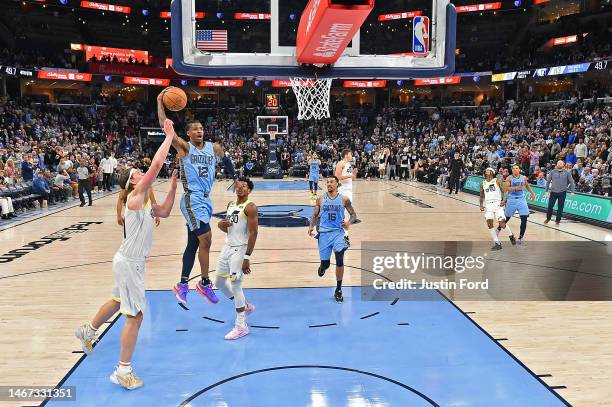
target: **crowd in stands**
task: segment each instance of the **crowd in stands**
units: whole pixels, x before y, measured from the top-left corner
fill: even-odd
[[[611,196],[610,180],[612,176],[612,106],[588,101],[574,100],[552,107],[534,107],[528,103],[492,101],[487,109],[422,109],[417,106],[337,110],[330,119],[318,121],[290,121],[290,134],[277,136],[277,159],[287,175],[305,177],[309,156],[315,151],[322,163],[322,175],[331,174],[343,148],[352,150],[359,178],[414,179],[418,181],[446,186],[451,158],[458,152],[463,164],[462,178],[472,174],[482,174],[487,167],[493,167],[501,177],[508,176],[512,164],[518,164],[532,183],[541,185],[558,160],[563,160],[571,171],[579,192]],[[99,99],[100,105],[58,107],[24,99],[0,101],[0,195],[3,217],[11,216],[13,209],[8,208],[7,196],[15,196],[14,210],[25,210],[39,202],[52,204],[79,198],[84,206],[86,193],[111,189],[114,183],[111,175],[130,165],[146,168],[146,158],[151,156],[157,146],[141,141],[139,126],[155,126],[157,119],[154,107],[136,103],[124,103],[119,99]],[[268,139],[255,132],[255,116],[260,112],[256,109],[193,109],[172,117],[179,130],[189,119],[199,119],[203,124],[208,138],[222,142],[237,172],[249,176],[261,176],[268,161]],[[295,117],[295,112],[287,111],[288,117]]]

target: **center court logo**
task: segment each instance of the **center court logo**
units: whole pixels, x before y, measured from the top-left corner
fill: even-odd
[[[301,227],[308,226],[314,211],[314,207],[307,205],[266,205],[262,206],[258,206],[258,222],[259,226],[268,227]],[[225,218],[227,212],[219,212],[212,215],[217,218]]]

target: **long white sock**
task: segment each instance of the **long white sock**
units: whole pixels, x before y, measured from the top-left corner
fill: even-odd
[[[495,228],[490,228],[492,229],[489,229],[490,234],[492,238],[495,243],[499,243],[499,239],[496,233]]]
[[[243,312],[237,312],[236,322],[236,326],[242,327],[242,328],[246,327],[246,315],[245,311],[241,311]]]

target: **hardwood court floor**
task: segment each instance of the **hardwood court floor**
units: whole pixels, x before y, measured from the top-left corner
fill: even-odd
[[[4,373],[0,378],[0,385],[52,386],[58,383],[82,355],[71,353],[80,347],[73,335],[76,326],[89,320],[101,303],[108,299],[113,283],[111,260],[122,239],[122,229],[116,223],[115,207],[117,194],[96,200],[93,207],[77,207],[39,218],[0,232],[1,255],[47,236],[62,237],[0,265],[0,364]],[[553,376],[542,378],[548,385],[568,387],[556,390],[575,406],[607,406],[612,398],[612,318],[612,304],[601,302],[488,302],[457,302],[458,306],[495,338],[509,338],[501,344],[537,374]],[[346,257],[345,285],[359,285],[360,249],[362,241],[403,240],[489,240],[482,214],[476,205],[478,197],[462,193],[450,196],[427,185],[395,182],[360,181],[355,184],[354,206],[362,222],[351,228],[351,248]],[[335,285],[332,272],[322,279],[316,276],[318,257],[315,240],[308,237],[304,227],[284,228],[261,227],[253,259],[253,274],[246,279],[245,287],[310,287]],[[186,241],[184,221],[179,209],[178,195],[173,214],[155,229],[152,255],[147,264],[146,289],[170,289],[179,277],[182,251]],[[543,226],[544,214],[535,212],[530,218],[526,237],[531,241],[612,240],[612,233],[604,229],[578,223],[562,223],[560,228]],[[259,205],[311,205],[307,191],[255,191],[250,198]],[[233,196],[227,181],[216,183],[213,195],[214,211],[222,211]],[[213,270],[223,242],[223,234],[214,227],[211,264]],[[164,199],[167,183],[161,182],[154,187],[159,200]],[[398,198],[391,193],[401,193],[414,198],[412,203]],[[433,207],[424,208],[414,204],[415,199]],[[190,301],[202,301],[192,290]],[[29,403],[1,403],[0,405],[25,405]],[[196,261],[192,275],[196,275],[199,269]]]

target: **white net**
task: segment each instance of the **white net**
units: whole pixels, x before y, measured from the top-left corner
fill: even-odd
[[[330,99],[330,90],[333,79],[312,79],[295,77],[290,79],[293,91],[297,98],[299,111],[298,116],[298,120],[321,119],[330,117],[329,107]]]

